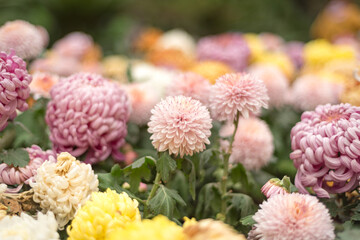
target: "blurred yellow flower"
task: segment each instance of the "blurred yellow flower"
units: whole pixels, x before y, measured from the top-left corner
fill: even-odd
[[[265,47],[263,43],[257,34],[252,33],[248,33],[243,35],[250,49],[251,54],[250,59],[251,57],[250,62],[254,62],[257,58],[265,52]]]
[[[208,79],[211,84],[215,84],[217,78],[227,73],[231,73],[234,72],[229,66],[223,63],[215,61],[202,61],[204,62],[199,62],[189,69],[189,71],[196,73],[202,76],[207,79]]]
[[[289,58],[285,53],[277,52],[263,52],[262,54],[258,56],[255,60],[256,63],[262,63],[277,66],[285,75],[288,79],[292,79],[295,73],[295,67]]]
[[[126,57],[118,55],[111,55],[113,56],[108,56],[103,59],[102,63],[102,67],[103,75],[108,78],[122,82],[126,82],[126,74],[129,63],[129,61]]]

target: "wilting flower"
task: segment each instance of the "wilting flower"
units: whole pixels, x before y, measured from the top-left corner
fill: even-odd
[[[245,236],[236,232],[233,228],[226,224],[221,221],[217,221],[212,219],[204,219],[196,222],[187,223],[184,227],[183,231],[186,236],[186,240],[224,240],[222,239],[231,240],[246,240]]]
[[[198,74],[202,76],[208,80],[211,84],[214,84],[219,77],[228,73],[230,73],[234,72],[230,67],[225,64],[221,62],[213,61],[203,61],[195,64],[188,70],[190,71]]]
[[[343,86],[339,83],[330,81],[320,76],[314,75],[303,75],[295,81],[290,92],[290,102],[297,108],[301,110],[313,110],[316,106],[328,103],[333,104],[339,103],[340,96],[343,90]]]
[[[29,87],[30,87],[30,92],[34,94],[38,97],[44,97],[49,98],[50,96],[50,91],[53,86],[54,85],[59,81],[60,77],[57,75],[41,72],[36,72],[32,74],[32,81]]]
[[[122,158],[118,149],[125,143],[124,139],[127,133],[126,123],[129,117],[129,102],[127,94],[118,85],[103,78],[99,75],[86,73],[80,73],[73,75],[58,82],[51,90],[51,100],[47,106],[46,117],[46,121],[50,129],[50,140],[52,141],[54,150],[58,152],[66,151],[75,156],[79,156],[86,152],[86,157],[85,162],[92,164],[104,160],[111,154],[114,158],[118,160]]]
[[[193,56],[195,53],[195,48],[196,46],[194,38],[182,29],[173,29],[164,33],[158,38],[156,42],[155,47],[159,48],[168,49],[177,49],[189,56]]]
[[[15,189],[7,188],[7,192],[15,193],[21,190],[23,184],[28,184],[36,174],[37,170],[45,161],[56,162],[56,157],[54,153],[50,150],[46,151],[42,151],[42,149],[38,146],[34,145],[30,148],[25,148],[29,154],[30,160],[27,166],[23,167],[16,167],[10,166],[5,163],[0,163],[0,183],[4,183],[8,185],[18,185]]]
[[[249,74],[239,73],[235,74],[227,74],[219,78],[212,87],[210,102],[210,106],[214,118],[221,121],[224,120],[233,121],[239,111],[244,117],[248,117],[251,113],[255,114],[259,113],[262,107],[267,108],[267,103],[269,99],[266,87],[263,81]]]
[[[0,240],[13,240],[17,239],[22,240],[56,240],[60,239],[59,235],[57,231],[57,223],[53,213],[49,211],[46,215],[39,212],[36,219],[27,214],[23,212],[20,216],[7,216],[3,218],[0,222]]]
[[[200,102],[189,97],[179,96],[170,96],[163,100],[157,104],[151,112],[152,115],[148,124],[149,128],[148,131],[152,134],[150,138],[155,148],[160,152],[168,150],[170,154],[179,155],[182,157],[185,155],[193,155],[193,153],[200,152],[206,148],[204,144],[210,144],[209,137],[212,134],[210,130],[212,126],[209,111]]]
[[[54,213],[60,229],[63,229],[66,224],[73,218],[76,212],[86,201],[89,197],[91,193],[98,190],[98,180],[90,165],[80,162],[68,153],[62,152],[57,158],[57,162],[55,163],[48,161],[44,162],[38,169],[33,182],[30,182],[30,185],[33,189],[34,193],[33,200],[41,205],[39,206],[45,211],[51,211]]]
[[[166,240],[170,239],[175,240],[186,240],[185,236],[182,231],[182,228],[175,223],[169,220],[164,216],[160,215],[152,219],[146,219],[140,222],[134,222],[126,226],[126,228],[120,228],[113,232],[107,239],[112,240],[124,239],[139,240],[145,240],[143,239],[152,240]]]
[[[21,20],[14,21],[10,21],[0,27],[0,51],[4,51],[9,53],[13,50],[17,56],[25,59],[38,57],[43,50],[47,43],[47,31],[43,28],[39,28],[33,25],[28,22]]]
[[[306,239],[327,240],[331,240],[335,239],[334,229],[328,210],[316,197],[308,195],[304,195],[297,193],[283,195],[279,194],[271,197],[260,205],[261,209],[252,217],[256,222],[254,232],[252,235],[256,235],[260,239],[266,240],[283,239],[302,240]]]
[[[249,72],[251,74],[262,80],[265,84],[268,92],[269,98],[269,105],[273,107],[278,107],[284,104],[286,100],[286,94],[288,91],[289,85],[288,80],[285,76],[279,69],[278,67],[270,65],[262,64],[258,64],[250,67]]]
[[[86,202],[77,212],[70,226],[67,227],[67,232],[69,236],[68,240],[98,239],[111,239],[109,236],[115,231],[125,228],[129,229],[132,223],[140,222],[141,218],[138,207],[138,202],[132,199],[124,192],[119,194],[112,190],[109,189],[105,192],[96,192],[91,195],[91,199]],[[131,238],[122,238],[125,239],[133,239]],[[147,237],[142,239],[148,239]]]
[[[250,55],[250,51],[248,46],[242,35],[237,33],[226,33],[218,35],[205,37],[200,39],[197,46],[197,55],[200,60],[213,60],[223,62],[231,67],[237,71],[242,71],[247,67]]]
[[[126,74],[129,64],[129,60],[122,56],[114,55],[112,56],[108,56],[103,59],[102,63],[102,67],[103,75],[108,78],[116,80],[120,82],[126,82]]]
[[[29,97],[30,91],[29,85],[32,79],[30,74],[26,71],[26,63],[20,58],[12,53],[9,54],[9,55],[4,52],[0,52],[0,89],[1,93],[0,102],[0,131],[4,129],[7,125],[7,121],[10,119],[14,119],[17,115],[16,110],[23,111],[27,110],[28,106],[25,100]]]
[[[281,180],[277,178],[273,178],[266,182],[261,189],[261,192],[268,198],[278,194],[288,194],[290,191],[290,180],[289,178],[285,176],[283,179],[284,180]]]
[[[304,62],[304,43],[295,41],[291,42],[290,42],[285,45],[285,49],[284,50],[287,55],[298,69],[301,68]]]
[[[262,120],[255,118],[249,118],[247,119],[241,118],[238,124],[238,128],[234,138],[232,149],[232,153],[230,157],[230,162],[235,164],[238,163],[242,163],[246,169],[258,169],[267,164],[270,160],[274,151],[273,138],[272,134],[267,124]]]
[[[198,100],[205,105],[208,105],[209,100],[210,96],[209,97],[210,91],[210,83],[204,78],[200,75],[190,72],[185,72],[187,73],[182,73],[174,76],[174,79],[167,89],[167,95],[174,96],[181,95],[189,97]]]
[[[72,32],[67,35],[61,39],[54,43],[53,50],[55,53],[61,56],[78,59],[78,60],[82,60],[85,55],[86,55],[88,51],[90,51],[94,44],[93,40],[91,36],[81,32]]]
[[[154,48],[147,54],[146,59],[154,65],[164,67],[170,69],[176,69],[185,70],[192,66],[193,64],[194,59],[190,56],[187,55],[182,51],[178,49],[170,49]]]
[[[313,111],[304,112],[301,117],[301,122],[297,123],[291,132],[292,146],[293,152],[289,155],[298,170],[295,179],[295,184],[301,193],[307,193],[306,187],[311,187],[314,192],[320,197],[329,197],[329,193],[341,193],[349,191],[355,188],[358,184],[358,179],[360,175],[360,165],[357,158],[360,154],[360,143],[359,139],[360,133],[359,129],[360,121],[360,108],[352,106],[348,104],[332,105],[328,104],[319,106]]]

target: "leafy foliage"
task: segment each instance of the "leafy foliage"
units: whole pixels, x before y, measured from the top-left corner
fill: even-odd
[[[15,167],[26,167],[30,160],[28,152],[24,149],[21,148],[17,149],[3,150],[0,154],[0,163],[6,163],[7,165],[11,165]]]
[[[160,172],[163,181],[166,182],[169,180],[170,173],[172,173],[176,168],[176,161],[171,158],[166,151],[165,153],[162,153],[160,158],[156,161],[156,168],[158,172]]]

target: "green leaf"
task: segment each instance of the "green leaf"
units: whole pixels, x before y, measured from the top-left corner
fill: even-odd
[[[233,193],[231,194],[230,195],[231,199],[229,207],[227,209],[227,214],[226,212],[227,217],[226,219],[228,224],[232,225],[233,226],[238,226],[242,223],[239,219],[246,217],[255,213],[257,209],[257,205],[253,202],[252,198],[245,194],[239,193]]]
[[[142,178],[143,178],[148,181],[150,181],[151,175],[151,167],[155,165],[155,159],[151,157],[147,156],[139,159],[135,161],[130,165],[125,168],[124,170],[129,177],[130,190],[133,192],[137,192]]]
[[[0,153],[0,163],[4,163],[8,165],[11,165],[15,167],[26,167],[28,164],[30,160],[28,152],[26,150],[22,148],[20,148],[16,149],[4,150]]]
[[[194,164],[191,159],[185,158],[186,161],[184,162],[187,163],[188,163],[190,170],[190,172],[186,174],[188,178],[189,186],[189,190],[193,200],[195,200],[196,196],[196,173]],[[185,164],[183,165],[184,167],[186,166]]]
[[[156,165],[157,171],[160,172],[161,176],[163,181],[166,182],[169,180],[170,173],[174,171],[176,168],[176,161],[171,158],[171,156],[167,155],[169,154],[165,152],[161,154],[161,157],[157,160]]]
[[[231,169],[230,176],[233,182],[235,183],[240,182],[246,186],[248,186],[248,180],[245,168],[243,166],[241,163],[238,163],[236,166]]]
[[[205,185],[204,185],[200,191],[199,194],[198,199],[198,203],[195,214],[197,219],[210,218],[215,218],[216,214],[220,212],[221,202],[221,196],[218,185],[217,183],[209,183]]]
[[[344,231],[337,234],[337,239],[342,240],[358,240],[360,235],[360,228],[350,223],[352,222],[349,221],[347,222],[345,222],[344,225],[343,224],[345,230]]]
[[[240,221],[243,225],[247,226],[251,226],[255,224],[256,222],[253,218],[254,215],[250,215],[248,216],[247,216],[241,219]]]

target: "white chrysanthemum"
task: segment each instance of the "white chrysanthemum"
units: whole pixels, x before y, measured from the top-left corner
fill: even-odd
[[[98,190],[98,180],[90,165],[82,163],[68,153],[64,152],[57,156],[57,163],[47,161],[38,168],[35,182],[30,183],[31,186],[34,192],[33,200],[41,205],[39,206],[45,211],[53,211],[59,225],[59,229],[61,229],[73,218],[75,213],[86,201],[89,197],[91,193]]]
[[[36,219],[24,213],[21,214],[21,216],[7,216],[3,218],[0,222],[0,239],[3,240],[56,240],[60,239],[57,230],[57,223],[53,213],[49,211],[46,215],[39,212]]]
[[[5,192],[7,189],[7,185],[5,184],[0,184],[0,194],[5,193]]]
[[[196,43],[193,37],[182,29],[175,29],[168,31],[161,35],[159,39],[157,40],[156,47],[162,48],[165,49],[176,49],[180,50],[186,54],[192,56],[195,54]]]

